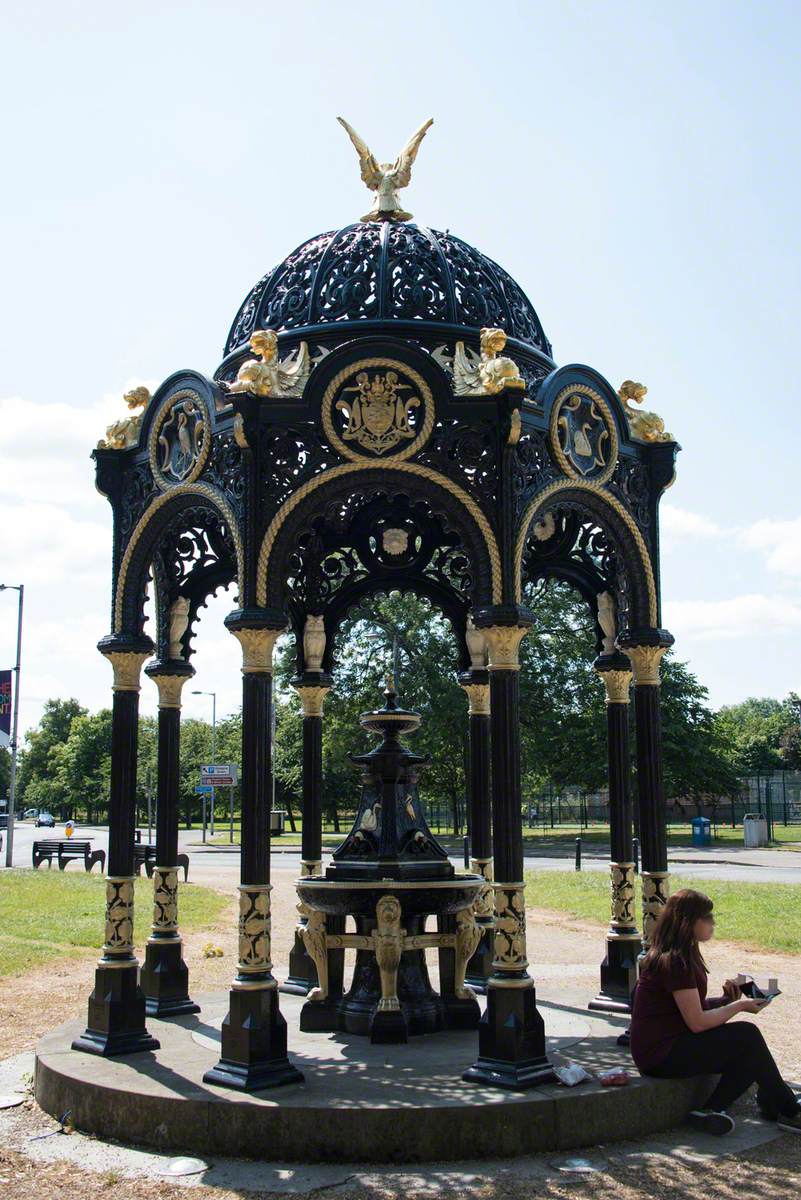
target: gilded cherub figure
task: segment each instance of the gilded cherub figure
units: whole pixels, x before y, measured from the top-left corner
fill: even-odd
[[[148,388],[144,386],[139,386],[125,393],[123,398],[133,415],[114,422],[107,427],[105,437],[98,442],[98,449],[124,450],[137,445],[144,412],[151,400],[151,394]]]
[[[625,380],[618,389],[618,395],[622,402],[632,436],[646,442],[673,441],[673,436],[666,431],[663,419],[657,414],[642,409],[638,410],[631,407],[631,401],[637,404],[641,404],[648,390],[645,385],[631,380]]]
[[[508,340],[505,331],[499,328],[482,328],[480,332],[480,357],[477,361],[475,354],[466,350],[463,340],[456,343],[453,364],[453,389],[455,395],[497,394],[507,388],[524,389],[526,384],[520,375],[518,366],[511,358],[499,355]]]
[[[248,393],[258,396],[283,397],[301,397],[310,372],[311,364],[307,342],[301,342],[294,356],[281,362],[278,358],[278,341],[276,332],[272,329],[258,330],[250,337],[250,347],[259,358],[246,360],[239,369],[236,381],[228,385],[228,393]]]

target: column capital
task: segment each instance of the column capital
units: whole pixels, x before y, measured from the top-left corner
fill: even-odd
[[[319,684],[315,685],[301,684],[292,684],[300,699],[303,717],[322,717],[324,699],[330,690],[330,686]]]
[[[274,647],[277,640],[286,631],[282,629],[240,627],[229,630],[237,638],[242,648],[243,659],[242,672],[246,674],[251,673],[264,673],[271,674]]]
[[[631,670],[620,668],[604,670],[597,667],[595,669],[602,679],[604,684],[606,696],[606,704],[628,704],[632,674]]]
[[[635,686],[660,686],[660,666],[661,660],[668,647],[656,645],[628,645],[623,649],[631,664],[633,673]]]
[[[470,716],[490,716],[490,688],[488,683],[470,682],[459,682],[466,694],[468,699]]]
[[[141,669],[144,663],[150,656],[150,652],[102,650],[103,654],[111,664],[113,671],[113,691],[140,692]]]
[[[182,688],[191,676],[165,673],[156,674],[145,671],[158,688],[158,704],[160,708],[180,709],[182,705]]]
[[[487,644],[489,661],[488,666],[490,672],[500,670],[519,670],[519,646],[528,630],[528,626],[523,627],[514,625],[496,625],[483,627],[481,631]]]

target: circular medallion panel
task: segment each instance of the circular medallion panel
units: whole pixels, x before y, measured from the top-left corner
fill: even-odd
[[[211,448],[211,424],[209,412],[205,402],[198,393],[190,389],[183,389],[170,396],[160,405],[152,424],[148,444],[151,470],[158,486],[164,491],[175,485],[194,482],[203,471]]]
[[[607,483],[614,471],[618,454],[618,436],[613,414],[607,404],[596,390],[585,384],[573,384],[564,388],[557,396],[552,407],[549,432],[553,454],[562,471],[571,478],[591,480],[597,483]]]
[[[329,383],[322,400],[322,422],[326,436],[334,448],[344,457],[353,461],[403,461],[412,457],[428,438],[434,425],[435,411],[431,390],[421,375],[404,363],[388,358],[369,358],[353,363],[338,373]]]

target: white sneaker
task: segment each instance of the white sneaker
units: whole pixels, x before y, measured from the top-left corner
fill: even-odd
[[[703,1110],[694,1110],[689,1113],[687,1119],[689,1124],[698,1131],[719,1136],[731,1133],[735,1127],[735,1121],[726,1113],[705,1109]]]

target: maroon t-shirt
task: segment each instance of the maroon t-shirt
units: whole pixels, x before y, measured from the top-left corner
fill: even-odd
[[[646,1072],[664,1060],[678,1037],[691,1031],[684,1020],[673,995],[675,991],[698,987],[702,1008],[707,1009],[719,1006],[727,1002],[725,997],[707,1000],[707,974],[702,968],[695,971],[681,967],[656,969],[647,969],[642,972],[635,990],[630,1030],[630,1050],[635,1063],[640,1071]]]

